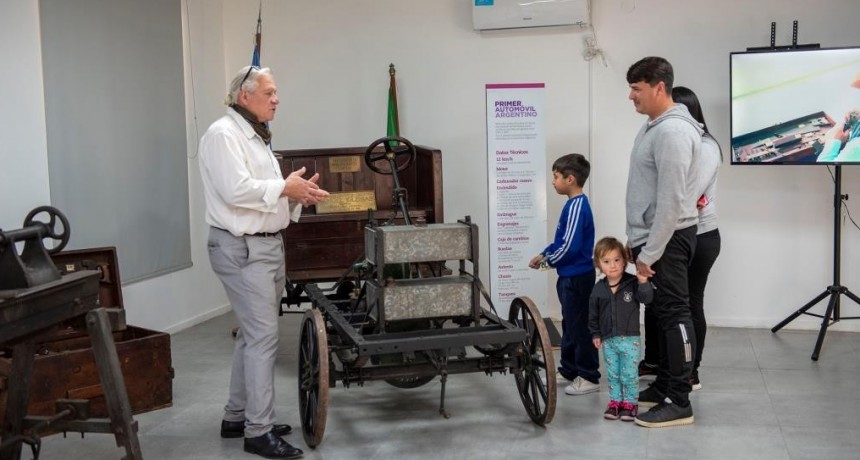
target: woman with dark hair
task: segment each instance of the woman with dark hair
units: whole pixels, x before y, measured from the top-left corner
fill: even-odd
[[[690,380],[693,390],[702,389],[698,373],[705,341],[707,327],[704,312],[704,293],[709,273],[719,254],[721,243],[715,204],[717,175],[722,158],[720,146],[710,133],[706,124],[700,103],[695,93],[686,87],[676,87],[671,91],[674,102],[685,105],[691,114],[701,125],[704,131],[700,156],[697,160],[697,191],[700,197],[697,203],[699,214],[699,222],[697,226],[697,241],[695,253],[688,270],[688,280],[691,311],[696,340],[694,365]]]

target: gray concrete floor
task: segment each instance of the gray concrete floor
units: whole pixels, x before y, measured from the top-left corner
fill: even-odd
[[[316,449],[307,448],[298,429],[296,372],[299,314],[289,314],[281,319],[281,346],[276,371],[277,409],[280,421],[294,425],[294,432],[285,439],[305,450],[306,459],[465,459],[576,458],[599,459],[637,458],[648,459],[860,459],[860,369],[860,334],[828,331],[819,362],[809,360],[817,332],[784,330],[776,334],[760,329],[711,328],[700,375],[704,388],[692,394],[696,422],[690,426],[648,430],[631,423],[604,420],[601,415],[608,398],[605,385],[600,393],[568,397],[560,391],[555,418],[545,429],[530,423],[510,375],[458,374],[448,380],[446,406],[452,417],[445,420],[437,414],[440,385],[438,379],[418,389],[401,390],[380,382],[371,382],[362,387],[332,388],[325,437]],[[220,439],[218,430],[227,391],[231,353],[230,330],[235,323],[231,312],[171,336],[175,371],[173,407],[135,416],[144,455],[148,459],[243,459],[260,458],[243,452],[241,439]],[[43,439],[42,459],[120,459],[123,454],[110,435],[92,434],[85,437],[55,435]]]

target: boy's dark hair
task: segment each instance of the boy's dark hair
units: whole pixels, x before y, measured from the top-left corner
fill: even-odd
[[[646,57],[634,63],[629,69],[626,76],[628,84],[633,84],[643,81],[653,87],[661,81],[664,83],[666,92],[670,96],[672,93],[673,83],[674,77],[672,65],[665,59],[661,57]]]
[[[598,270],[600,269],[599,262],[600,258],[614,250],[618,250],[625,262],[625,264],[630,262],[627,257],[627,252],[624,246],[620,241],[613,237],[603,237],[595,245],[593,258],[595,266]]]
[[[579,187],[584,187],[590,173],[590,163],[582,154],[572,153],[561,156],[552,164],[552,172],[559,172],[563,177],[567,177],[573,175]]]

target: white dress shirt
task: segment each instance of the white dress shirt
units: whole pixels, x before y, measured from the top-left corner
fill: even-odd
[[[209,225],[223,229],[236,236],[261,232],[274,233],[286,228],[291,220],[297,222],[301,214],[301,203],[291,203],[286,196],[281,196],[285,183],[276,159],[270,149],[247,121],[232,108],[228,108],[226,114],[210,126],[201,139],[199,147],[199,163],[206,203],[206,221]]]

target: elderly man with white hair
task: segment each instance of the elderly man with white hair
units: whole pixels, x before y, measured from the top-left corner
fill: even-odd
[[[296,458],[304,453],[280,438],[291,431],[290,425],[275,424],[274,397],[274,367],[278,341],[278,311],[286,280],[284,249],[281,231],[300,216],[302,206],[317,204],[329,195],[317,185],[319,174],[304,180],[305,167],[293,172],[284,179],[271,149],[271,134],[267,123],[273,119],[279,102],[276,85],[269,69],[251,66],[241,69],[232,80],[227,101],[227,113],[210,126],[199,143],[199,163],[206,202],[206,222],[211,226],[207,244],[212,268],[222,282],[239,324],[235,340],[229,395],[221,426],[221,436],[225,438],[244,437],[244,450],[268,458]]]

